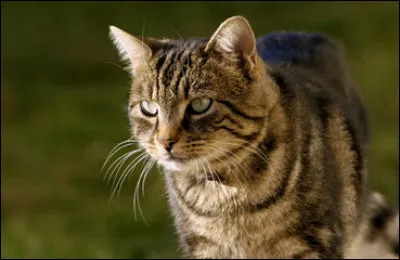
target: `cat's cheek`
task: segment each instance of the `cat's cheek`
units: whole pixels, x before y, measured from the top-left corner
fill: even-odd
[[[156,130],[156,119],[154,118],[148,118],[141,116],[135,116],[137,117],[132,117],[132,121],[131,132],[132,134],[137,140],[142,142],[151,143],[151,140],[153,140],[154,134]]]

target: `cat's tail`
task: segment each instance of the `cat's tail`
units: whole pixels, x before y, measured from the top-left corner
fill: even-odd
[[[373,192],[371,195],[369,210],[369,228],[370,226],[368,239],[372,242],[376,241],[380,239],[386,243],[388,249],[390,249],[399,259],[399,208],[394,208],[389,205],[381,194],[377,192]]]
[[[381,194],[377,192],[371,192],[367,206],[364,224],[361,230],[361,242],[355,250],[351,258],[386,259],[399,259],[399,208],[394,208],[389,205]]]

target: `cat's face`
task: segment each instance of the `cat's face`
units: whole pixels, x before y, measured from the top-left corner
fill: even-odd
[[[223,23],[210,40],[191,40],[181,41],[148,39],[140,40],[114,27],[112,29],[112,35],[120,51],[129,61],[133,80],[129,104],[129,116],[133,136],[158,163],[168,169],[175,170],[193,169],[198,171],[209,170],[217,164],[234,167],[234,163],[239,161],[236,154],[260,137],[265,121],[267,101],[260,79],[264,77],[264,66],[256,54],[254,34],[246,21],[241,17]]]

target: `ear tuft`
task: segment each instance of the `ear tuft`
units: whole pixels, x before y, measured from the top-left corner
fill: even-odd
[[[152,53],[151,48],[142,40],[114,26],[109,26],[110,34],[109,34],[120,55],[121,59],[129,62],[131,72],[135,73],[137,68],[141,65],[145,65]]]

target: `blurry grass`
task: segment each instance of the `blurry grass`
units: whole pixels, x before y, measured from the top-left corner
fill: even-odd
[[[65,88],[53,93],[50,100],[42,100],[42,107],[38,106],[37,111],[29,111],[26,122],[16,125],[2,123],[2,255],[9,257],[95,257],[99,258],[116,257],[174,257],[175,242],[172,238],[174,233],[164,199],[164,184],[155,171],[151,174],[157,177],[147,181],[146,198],[142,205],[149,227],[142,221],[135,222],[133,218],[132,193],[133,182],[125,184],[120,199],[113,199],[109,204],[110,191],[107,187],[100,172],[101,165],[110,149],[117,141],[106,140],[117,140],[126,135],[124,117],[120,110],[107,107],[107,99],[119,99],[110,91],[96,91],[95,99],[85,87],[80,90],[69,90]],[[154,250],[151,238],[157,238],[158,243],[162,242],[164,249]],[[115,111],[119,116],[97,111],[98,107],[110,111]],[[107,131],[96,122],[103,122],[106,114],[109,118],[106,123]],[[76,105],[83,98],[90,102]],[[113,129],[112,125],[121,125],[120,130]],[[36,87],[50,87],[43,84]],[[105,142],[99,136],[105,136]]]
[[[332,35],[344,43],[347,49],[348,60],[369,111],[371,123],[370,181],[372,186],[387,196],[391,203],[398,204],[398,95],[399,78],[398,51],[399,46],[398,3],[356,2],[246,2],[44,2],[2,2],[1,45],[1,147],[1,188],[1,244],[2,258],[19,257],[156,258],[170,258],[178,256],[178,242],[165,198],[165,190],[162,176],[154,170],[147,181],[145,197],[140,200],[148,226],[142,221],[134,221],[132,204],[133,188],[137,177],[124,185],[120,198],[108,201],[112,190],[105,184],[100,168],[109,151],[119,142],[129,137],[129,127],[124,108],[129,88],[129,77],[123,70],[109,63],[120,64],[115,50],[108,38],[108,25],[113,24],[133,33],[154,36],[178,37],[173,27],[183,36],[206,36],[211,34],[223,20],[231,15],[242,14],[248,18],[258,36],[274,30],[289,30],[322,31]]]

